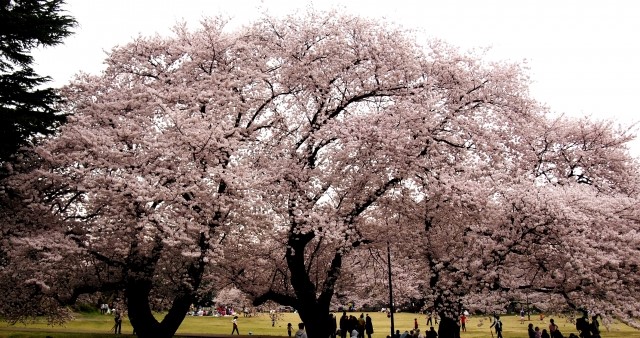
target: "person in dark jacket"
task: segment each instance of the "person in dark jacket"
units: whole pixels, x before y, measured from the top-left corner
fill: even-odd
[[[344,311],[339,321],[340,337],[342,338],[346,338],[347,332],[351,332],[349,330],[349,319],[347,315],[346,311]]]
[[[328,324],[330,329],[330,333],[329,337],[332,338],[336,338],[337,326],[336,318],[335,315],[330,313],[328,317]]]
[[[528,337],[531,338],[535,338],[536,334],[532,323],[529,323],[528,326]]]
[[[365,323],[365,330],[368,338],[371,338],[371,336],[374,332],[371,316],[370,318],[369,314],[366,314]]]

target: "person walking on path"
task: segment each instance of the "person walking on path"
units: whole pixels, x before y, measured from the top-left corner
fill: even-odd
[[[239,336],[239,331],[237,322],[238,316],[234,316],[232,321],[233,327],[233,329],[231,334],[232,336],[235,331]]]

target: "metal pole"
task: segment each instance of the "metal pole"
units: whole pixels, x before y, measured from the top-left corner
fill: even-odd
[[[387,247],[388,269],[388,274],[389,292],[390,314],[390,323],[391,337],[394,337],[394,313],[395,311],[393,299],[392,276],[391,268],[391,264],[390,245],[388,240],[387,243]]]

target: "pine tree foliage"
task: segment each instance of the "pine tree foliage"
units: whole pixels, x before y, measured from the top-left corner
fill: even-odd
[[[75,26],[76,22],[71,16],[64,15],[62,11],[63,0],[1,0],[0,5],[0,143],[0,162],[7,161],[20,147],[30,144],[36,137],[53,133],[60,124],[65,121],[65,116],[56,112],[55,105],[60,98],[54,89],[41,87],[51,78],[38,75],[32,67],[33,57],[30,52],[33,48],[56,45],[72,33],[71,29]]]

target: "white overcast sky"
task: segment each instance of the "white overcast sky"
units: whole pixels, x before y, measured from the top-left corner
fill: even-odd
[[[202,17],[221,14],[230,16],[235,24],[241,25],[256,19],[266,10],[273,15],[285,15],[311,6],[321,10],[335,8],[342,11],[373,18],[383,18],[409,28],[418,30],[427,37],[440,38],[463,49],[491,47],[490,58],[518,61],[527,60],[532,81],[531,92],[535,98],[549,106],[552,111],[574,116],[587,115],[597,118],[613,119],[625,126],[640,121],[640,33],[640,1],[611,0],[605,1],[575,0],[414,0],[323,0],[312,1],[294,0],[68,0],[65,9],[80,23],[74,35],[66,39],[64,44],[35,52],[36,72],[53,77],[53,86],[63,86],[78,72],[98,73],[104,68],[103,64],[106,54],[113,46],[126,43],[139,35],[170,34],[170,27],[183,20],[195,26]],[[635,141],[632,153],[640,156],[640,141]]]

